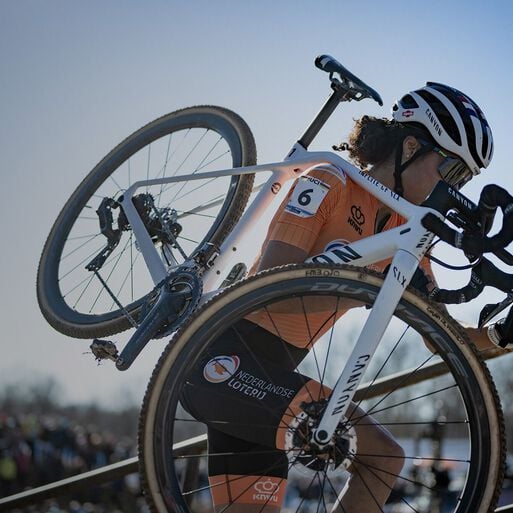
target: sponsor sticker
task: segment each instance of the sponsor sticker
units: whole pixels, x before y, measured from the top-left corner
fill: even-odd
[[[324,182],[314,177],[306,176],[300,178],[297,183],[290,199],[284,211],[300,217],[310,217],[314,215],[329,191],[330,186]]]
[[[281,188],[281,184],[278,182],[276,182],[272,184],[271,189],[272,193],[277,195]]]
[[[332,251],[336,249],[340,249],[350,244],[350,241],[343,239],[335,239],[326,245],[323,251],[323,252]]]
[[[264,399],[268,393],[281,397],[285,397],[291,400],[297,391],[282,386],[253,375],[240,369],[238,372],[233,374],[227,383],[228,386],[239,393],[244,394],[258,400]]]
[[[218,356],[212,359],[205,365],[203,373],[205,379],[212,383],[220,383],[226,381],[235,374],[240,364],[240,360],[238,356],[232,355],[234,356]]]

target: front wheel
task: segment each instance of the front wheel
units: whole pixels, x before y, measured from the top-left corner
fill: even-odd
[[[58,216],[43,249],[37,276],[37,296],[42,313],[53,327],[64,334],[79,338],[89,338],[106,336],[129,328],[137,317],[154,285],[150,278],[132,231],[118,202],[126,189],[136,182],[194,174],[198,176],[209,171],[256,164],[256,147],[250,129],[240,116],[224,108],[211,106],[199,106],[183,109],[166,115],[146,125],[123,141],[94,168],[74,192]],[[140,187],[134,199],[135,205],[165,265],[169,268],[178,266],[206,242],[219,246],[238,220],[251,193],[254,175],[234,175]],[[109,243],[115,248],[102,260],[102,252]]]
[[[208,479],[209,471],[232,460],[247,464],[263,453],[275,451],[268,429],[274,412],[264,404],[274,394],[284,398],[288,392],[281,379],[292,381],[296,373],[318,382],[318,391],[330,389],[338,377],[383,283],[382,275],[347,266],[332,268],[309,264],[269,270],[227,289],[195,314],[172,339],[157,364],[146,393],[140,418],[139,445],[142,480],[152,512],[214,513],[213,499],[219,487],[238,486],[229,468],[224,469],[224,481]],[[460,327],[424,297],[409,288],[405,293],[354,398],[361,413],[345,419],[352,430],[340,430],[332,453],[316,450],[296,441],[303,439],[289,426],[291,444],[282,452],[288,462],[286,491],[282,511],[298,513],[331,511],[354,468],[391,483],[386,513],[468,512],[492,512],[501,488],[505,448],[502,412],[490,374]],[[390,478],[389,453],[365,454],[366,430],[376,422],[390,433],[404,451],[404,466]],[[316,420],[311,406],[323,405],[323,397],[313,394],[297,418]],[[214,428],[236,443],[217,449],[206,437]],[[274,498],[274,494],[253,495],[263,508]],[[262,481],[256,476],[245,491],[262,488]],[[286,362],[281,372],[265,362],[276,361]],[[268,468],[259,467],[261,477],[274,473],[271,463]],[[235,337],[235,345],[226,350],[228,338]],[[369,504],[373,504],[373,488],[368,486]],[[198,415],[202,402],[209,414]],[[299,420],[296,424],[304,429],[308,424]],[[255,439],[262,441],[256,454]],[[238,502],[233,494],[228,501]]]

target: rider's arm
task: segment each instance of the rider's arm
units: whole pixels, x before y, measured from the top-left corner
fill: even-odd
[[[311,209],[313,215],[299,215],[295,214],[294,191],[293,187],[273,218],[257,264],[253,266],[249,274],[282,265],[304,262],[311,254],[312,248],[325,224],[344,193],[344,186],[340,179],[332,173],[316,168],[309,172],[308,176],[321,180],[323,184],[329,186],[329,190],[323,199]],[[328,297],[323,300],[316,298],[316,302],[308,305],[309,312],[327,311],[334,308],[333,297]],[[298,307],[297,302],[282,302],[267,308],[277,313],[292,313]],[[357,306],[356,302],[348,299],[343,302],[339,300],[338,307],[341,311],[345,308]],[[315,183],[311,186],[315,191]],[[314,199],[315,194],[311,194]]]
[[[278,209],[270,224],[266,238],[262,247],[261,256],[251,270],[249,274],[280,265],[304,262],[309,255],[325,224],[330,218],[345,191],[342,179],[332,171],[321,168],[314,168],[296,182]]]
[[[480,352],[487,352],[493,350],[497,350],[497,346],[490,341],[486,329],[480,329],[469,326],[460,321],[456,321],[461,325],[472,342]],[[427,285],[428,293],[438,286],[430,265],[423,265],[422,267],[427,277],[428,281]],[[447,313],[448,313],[446,305],[442,303],[438,303],[439,307]]]

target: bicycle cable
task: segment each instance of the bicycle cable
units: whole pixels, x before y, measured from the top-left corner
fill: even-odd
[[[431,244],[426,252],[426,256],[429,260],[434,262],[441,266],[450,270],[466,270],[474,268],[481,260],[481,256],[476,260],[466,265],[460,266],[456,266],[449,264],[434,256],[429,253],[435,245],[439,243],[441,240],[440,238]]]

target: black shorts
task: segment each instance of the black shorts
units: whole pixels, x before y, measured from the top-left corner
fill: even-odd
[[[255,324],[242,319],[227,330],[212,343],[207,353],[198,363],[189,375],[182,396],[182,404],[189,413],[208,426],[209,458],[209,475],[229,474],[286,477],[288,462],[285,452],[275,449],[277,429],[291,400],[309,379],[293,371],[306,355],[309,350],[296,348]],[[224,455],[216,456],[216,452]]]

